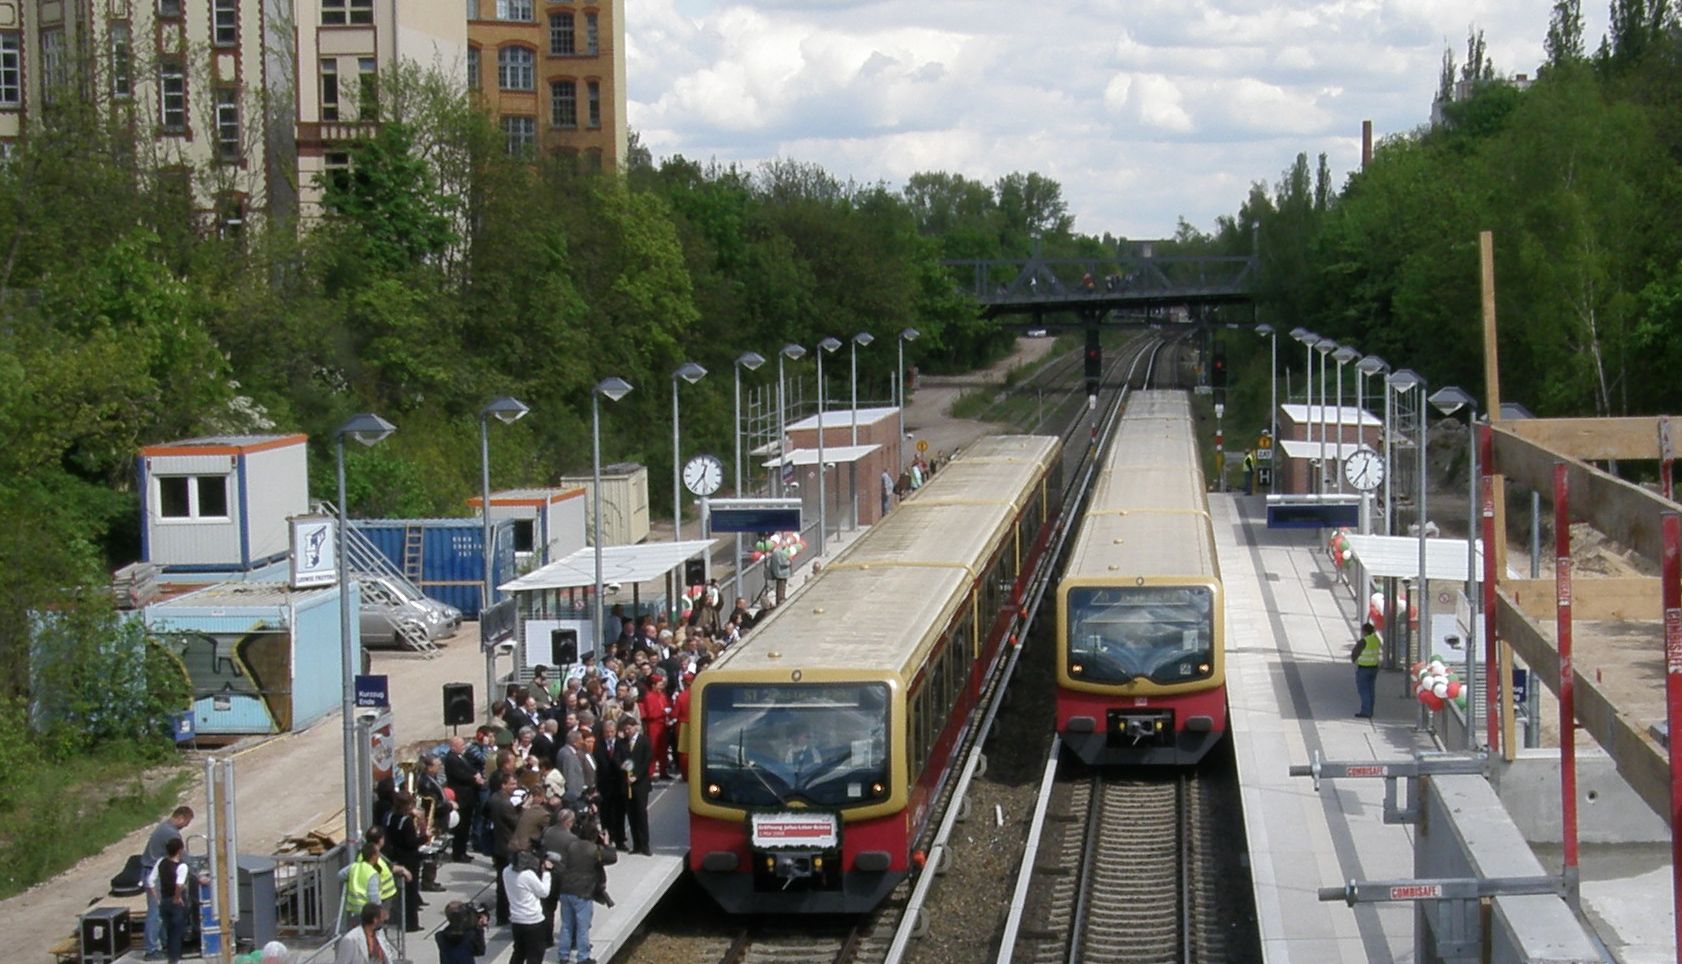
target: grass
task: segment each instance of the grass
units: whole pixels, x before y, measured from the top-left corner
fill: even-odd
[[[72,766],[53,762],[19,764],[6,773],[8,788],[0,805],[0,899],[8,898],[71,867],[89,855],[96,854],[137,829],[152,824],[173,809],[191,776],[179,763],[144,770],[141,765],[118,755],[110,757],[87,756]]]

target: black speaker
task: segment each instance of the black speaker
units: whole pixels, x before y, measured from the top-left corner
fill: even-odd
[[[475,722],[476,714],[473,685],[465,682],[444,683],[443,690],[443,723],[449,726],[470,725]]]
[[[684,565],[684,586],[697,586],[707,584],[705,560],[700,558],[686,559]]]
[[[579,662],[578,635],[576,629],[564,628],[556,628],[551,631],[551,653],[550,664],[554,666],[570,666]]]

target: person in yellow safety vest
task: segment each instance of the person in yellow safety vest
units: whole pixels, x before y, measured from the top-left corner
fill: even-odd
[[[1256,460],[1255,453],[1253,449],[1246,451],[1242,463],[1243,480],[1246,494],[1253,495],[1255,490],[1254,484],[1255,480]]]
[[[1360,700],[1360,710],[1354,715],[1359,718],[1371,718],[1374,714],[1376,686],[1382,655],[1382,640],[1371,621],[1362,624],[1362,635],[1353,648],[1351,654],[1351,660],[1355,666],[1355,679],[1357,692]]]
[[[404,872],[402,868],[395,868],[380,854],[384,834],[377,832],[380,828],[370,828],[355,861],[342,873],[346,886],[344,900],[346,913],[353,926],[365,905],[371,902],[381,903],[389,909],[393,906],[397,892],[396,876]]]

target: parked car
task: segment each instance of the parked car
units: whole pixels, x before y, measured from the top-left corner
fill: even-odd
[[[414,596],[386,577],[364,577],[360,580],[361,590],[360,627],[363,644],[369,646],[401,646],[397,636],[397,626],[404,625],[414,628],[433,641],[453,634],[461,623],[462,615],[458,609],[423,596]]]

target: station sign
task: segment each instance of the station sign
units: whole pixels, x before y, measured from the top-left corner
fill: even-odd
[[[799,532],[802,528],[802,501],[796,498],[727,498],[706,500],[710,531],[716,533]]]
[[[381,674],[359,675],[354,676],[354,702],[357,707],[372,708],[390,708],[389,687],[389,676]]]

